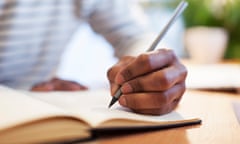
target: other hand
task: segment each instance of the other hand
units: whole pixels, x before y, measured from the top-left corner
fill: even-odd
[[[51,81],[44,82],[37,84],[32,87],[31,91],[69,91],[86,90],[87,88],[87,87],[80,84],[76,82],[72,81],[63,80],[58,78],[54,78],[50,80]]]
[[[187,75],[187,71],[184,65],[182,65],[172,50],[162,49],[151,52],[142,54],[137,57],[133,57],[127,56],[122,58],[118,63],[108,70],[108,78],[110,83],[111,89],[111,95],[114,95],[117,89],[121,86],[122,95],[119,100],[119,102],[122,106],[127,107],[138,113],[157,115],[164,114],[168,113],[175,109],[185,91],[185,80]]]

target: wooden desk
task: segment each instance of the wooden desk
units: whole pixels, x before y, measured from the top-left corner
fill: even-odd
[[[234,112],[232,108],[232,101],[240,101],[240,95],[234,94],[213,92],[193,91],[188,90],[185,94],[178,108],[184,113],[199,116],[202,120],[202,124],[198,126],[178,128],[166,130],[141,133],[129,134],[104,138],[101,138],[96,141],[89,143],[92,144],[154,144],[240,144],[240,125],[239,125]]]

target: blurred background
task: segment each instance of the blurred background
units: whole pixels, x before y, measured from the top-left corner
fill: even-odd
[[[186,29],[190,27],[202,26],[211,27],[217,27],[221,28],[225,30],[228,36],[228,41],[224,55],[224,58],[235,58],[239,59],[240,57],[240,0],[188,0],[189,4],[188,8],[184,14],[184,21]]]
[[[165,47],[173,49],[179,58],[190,59],[198,63],[216,63],[225,59],[240,59],[240,0],[186,0],[189,4],[183,15],[173,25],[159,45],[159,47]],[[116,60],[113,56],[113,52],[110,45],[100,36],[94,33],[88,25],[89,24],[82,24],[76,32],[65,53],[63,56],[63,60],[58,71],[58,76],[63,78],[77,81],[88,86],[91,88],[96,88],[100,85],[107,85],[106,72],[109,67],[116,63]],[[138,0],[138,1],[144,12],[150,26],[154,32],[158,33],[173,13],[174,9],[181,0]],[[99,53],[104,56],[99,59]]]

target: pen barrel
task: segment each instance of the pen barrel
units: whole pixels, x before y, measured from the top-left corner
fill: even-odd
[[[148,52],[154,50],[157,46],[158,44],[162,39],[170,27],[175,21],[183,12],[188,5],[188,3],[184,0],[177,6],[177,7],[174,12],[173,16],[171,18],[160,33],[154,41],[150,47],[147,51]]]

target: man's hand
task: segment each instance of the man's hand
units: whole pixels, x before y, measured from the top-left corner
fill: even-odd
[[[111,89],[111,95],[114,95],[117,89],[121,86],[121,90],[123,94],[119,99],[119,103],[123,106],[127,107],[138,113],[158,115],[161,114],[165,114],[175,109],[185,91],[185,80],[187,75],[187,71],[185,67],[181,64],[175,55],[172,50],[161,49],[156,51],[151,52],[142,54],[137,57],[124,57],[115,65],[108,71],[108,78],[110,83]]]
[[[35,86],[32,87],[31,91],[71,91],[86,90],[87,88],[87,87],[72,81],[62,80],[57,78],[53,78],[52,80],[45,82],[40,83],[35,85]]]

